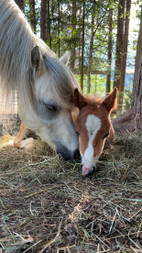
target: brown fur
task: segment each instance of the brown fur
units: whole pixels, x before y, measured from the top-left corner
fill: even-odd
[[[97,117],[101,120],[101,127],[97,133],[93,141],[94,154],[94,158],[98,158],[101,154],[103,150],[104,146],[108,146],[112,141],[114,137],[114,132],[113,127],[110,120],[110,115],[112,110],[116,109],[118,92],[116,88],[114,88],[113,92],[108,95],[104,99],[96,100],[94,96],[90,95],[83,96],[77,89],[75,89],[74,96],[74,102],[75,106],[79,108],[79,110],[75,116],[74,112],[73,118],[76,130],[79,134],[80,135],[79,139],[80,151],[83,155],[88,146],[89,138],[88,133],[86,127],[86,122],[88,115],[93,115]],[[109,133],[108,137],[104,139],[104,136],[108,133]]]

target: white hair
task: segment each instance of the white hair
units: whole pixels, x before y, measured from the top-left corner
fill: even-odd
[[[1,79],[0,83],[0,87],[4,93],[8,94],[16,90],[22,105],[26,103],[32,104],[33,100],[34,92],[33,93],[34,86],[32,77],[31,58],[31,52],[33,47],[37,46],[40,48],[41,54],[44,60],[45,65],[54,80],[54,84],[55,96],[62,101],[67,102],[71,102],[71,95],[74,89],[78,85],[71,71],[62,63],[56,57],[56,56],[43,41],[34,34],[31,29],[22,12],[13,0],[0,0],[0,75]]]
[[[0,79],[1,77],[0,86],[0,93],[2,91],[7,95],[15,95],[15,90],[17,91],[19,102],[19,109],[20,117],[27,127],[35,131],[47,142],[54,146],[57,151],[62,154],[65,159],[74,158],[78,152],[78,137],[75,131],[71,116],[71,109],[73,105],[73,94],[75,87],[79,86],[73,74],[65,65],[63,59],[59,60],[53,52],[48,47],[45,43],[34,34],[24,16],[24,15],[13,0],[0,0]],[[50,112],[50,105],[52,99],[52,112]],[[6,105],[9,100],[3,99]]]

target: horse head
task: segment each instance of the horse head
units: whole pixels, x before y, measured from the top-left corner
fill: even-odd
[[[79,108],[78,113],[73,113],[73,117],[75,128],[79,135],[79,145],[81,156],[81,162],[82,166],[81,168],[83,176],[92,175],[96,168],[96,163],[103,151],[106,141],[112,141],[114,135],[113,128],[111,123],[110,118],[111,111],[116,108],[118,92],[116,88],[114,88],[113,92],[106,97],[102,100],[97,101],[90,95],[84,96],[79,92],[77,87],[74,92],[74,105]]]
[[[19,113],[22,120],[27,127],[35,132],[55,148],[57,152],[61,153],[65,160],[79,156],[78,145],[78,137],[75,130],[71,115],[71,111],[73,107],[73,93],[75,88],[79,87],[75,78],[71,71],[67,68],[65,64],[68,60],[67,56],[58,59],[57,57],[41,39],[34,34],[24,15],[13,0],[0,0],[0,7],[0,75],[1,79],[0,84],[0,88],[6,96],[3,96],[3,101],[5,105],[9,94],[15,98],[15,93],[18,94],[19,109]],[[13,99],[13,106],[15,102],[15,99]]]
[[[28,127],[36,132],[41,138],[49,143],[56,151],[62,155],[65,160],[71,159],[75,159],[79,157],[78,142],[78,136],[75,130],[71,115],[71,111],[73,107],[73,93],[76,85],[77,87],[77,82],[74,77],[72,73],[66,66],[69,59],[69,55],[67,54],[60,59],[44,54],[42,54],[38,46],[35,46],[31,52],[31,58],[30,79],[30,83],[28,88],[27,86],[27,90],[29,90],[29,98],[28,96],[29,103],[22,102],[20,109],[20,115],[23,121]],[[23,103],[25,105],[23,108]]]

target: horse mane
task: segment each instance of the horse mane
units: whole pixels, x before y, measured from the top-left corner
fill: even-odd
[[[69,69],[56,58],[56,56],[43,41],[34,34],[23,13],[22,12],[13,0],[0,0],[0,57],[1,55],[0,64],[0,88],[6,95],[14,93],[16,89],[20,100],[22,100],[21,104],[26,103],[32,104],[33,103],[32,99],[33,85],[31,66],[31,51],[34,46],[39,46],[42,56],[44,56],[45,64],[51,75],[56,81],[54,87],[54,91],[56,91],[57,97],[61,97],[66,103],[70,103],[71,99],[69,94],[73,93],[74,87],[78,86],[77,82],[72,73]]]

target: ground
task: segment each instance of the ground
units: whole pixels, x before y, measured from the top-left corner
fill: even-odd
[[[1,138],[0,143],[1,146],[0,155],[0,247],[7,253],[29,252],[38,253],[84,253],[125,252],[142,252],[142,150],[142,133],[134,134],[117,135],[112,146],[105,150],[98,163],[98,167],[95,175],[90,178],[84,178],[80,175],[79,168],[79,164],[72,162],[64,162],[60,156],[55,155],[53,151],[44,143],[40,140],[36,140],[34,149],[27,153],[23,150],[17,149],[9,145],[4,144],[13,138],[7,135]]]

